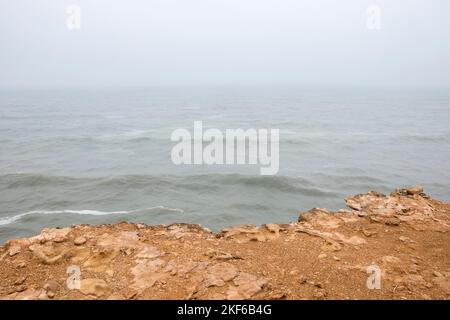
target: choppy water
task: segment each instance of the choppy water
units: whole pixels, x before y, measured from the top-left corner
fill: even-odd
[[[228,225],[243,223],[288,222],[297,219],[298,212],[318,206],[336,209],[344,207],[343,197],[372,190],[389,192],[396,187],[423,184],[427,192],[436,198],[450,200],[450,91],[434,89],[294,88],[224,88],[177,88],[0,90],[0,243],[12,238],[33,235],[46,226],[63,226],[79,223],[109,223],[124,220],[153,224],[177,222],[199,223],[216,230]],[[280,170],[277,176],[259,176],[259,166],[177,166],[171,163],[170,151],[174,143],[169,140],[173,129],[182,127],[192,130],[194,120],[202,120],[205,127],[225,128],[280,128]]]

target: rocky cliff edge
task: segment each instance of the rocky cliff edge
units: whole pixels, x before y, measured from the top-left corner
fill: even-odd
[[[300,214],[299,221],[287,224],[243,225],[226,228],[217,234],[198,225],[179,224],[151,226],[142,224],[122,223],[96,226],[80,225],[57,229],[44,229],[39,236],[9,241],[0,248],[0,298],[5,299],[450,299],[450,204],[429,198],[420,187],[406,189],[398,189],[390,195],[373,192],[345,198],[348,209],[331,212],[320,207]]]

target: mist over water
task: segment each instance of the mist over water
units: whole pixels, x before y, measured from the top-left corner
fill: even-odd
[[[344,196],[375,190],[388,193],[396,187],[423,184],[427,193],[439,199],[450,200],[450,91],[441,89],[336,87],[175,87],[138,88],[18,89],[0,90],[0,241],[38,233],[43,227],[66,226],[77,223],[111,223],[122,220],[154,224],[180,222],[199,223],[215,230],[230,225],[245,223],[289,222],[297,219],[298,213],[314,207],[344,208]],[[169,154],[175,143],[170,141],[171,132],[179,127],[193,131],[193,122],[202,120],[204,128],[233,129],[280,129],[280,170],[276,176],[259,176],[259,166],[239,165],[174,165]]]

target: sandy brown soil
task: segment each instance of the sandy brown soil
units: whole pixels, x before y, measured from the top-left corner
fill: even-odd
[[[450,204],[431,199],[419,187],[406,190],[397,190],[389,196],[371,192],[345,199],[349,209],[336,212],[316,208],[300,215],[299,221],[288,224],[270,224],[259,227],[248,225],[226,228],[217,235],[197,225],[177,224],[166,226],[152,226],[124,223],[97,226],[81,225],[59,229],[44,229],[41,234],[35,237],[10,241],[0,248],[0,297],[4,299],[450,299]],[[381,289],[368,289],[368,276],[377,276],[368,267],[372,265],[380,270]],[[78,282],[77,269],[80,273]]]

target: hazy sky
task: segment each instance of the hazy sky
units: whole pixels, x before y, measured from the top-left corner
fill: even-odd
[[[450,86],[450,0],[306,0],[71,0],[0,0],[0,86],[114,85],[253,84],[333,84]],[[70,30],[66,24],[66,7],[73,4],[81,7],[81,30]],[[369,30],[366,25],[368,17],[366,10],[369,5],[378,5],[381,9],[381,30]]]

